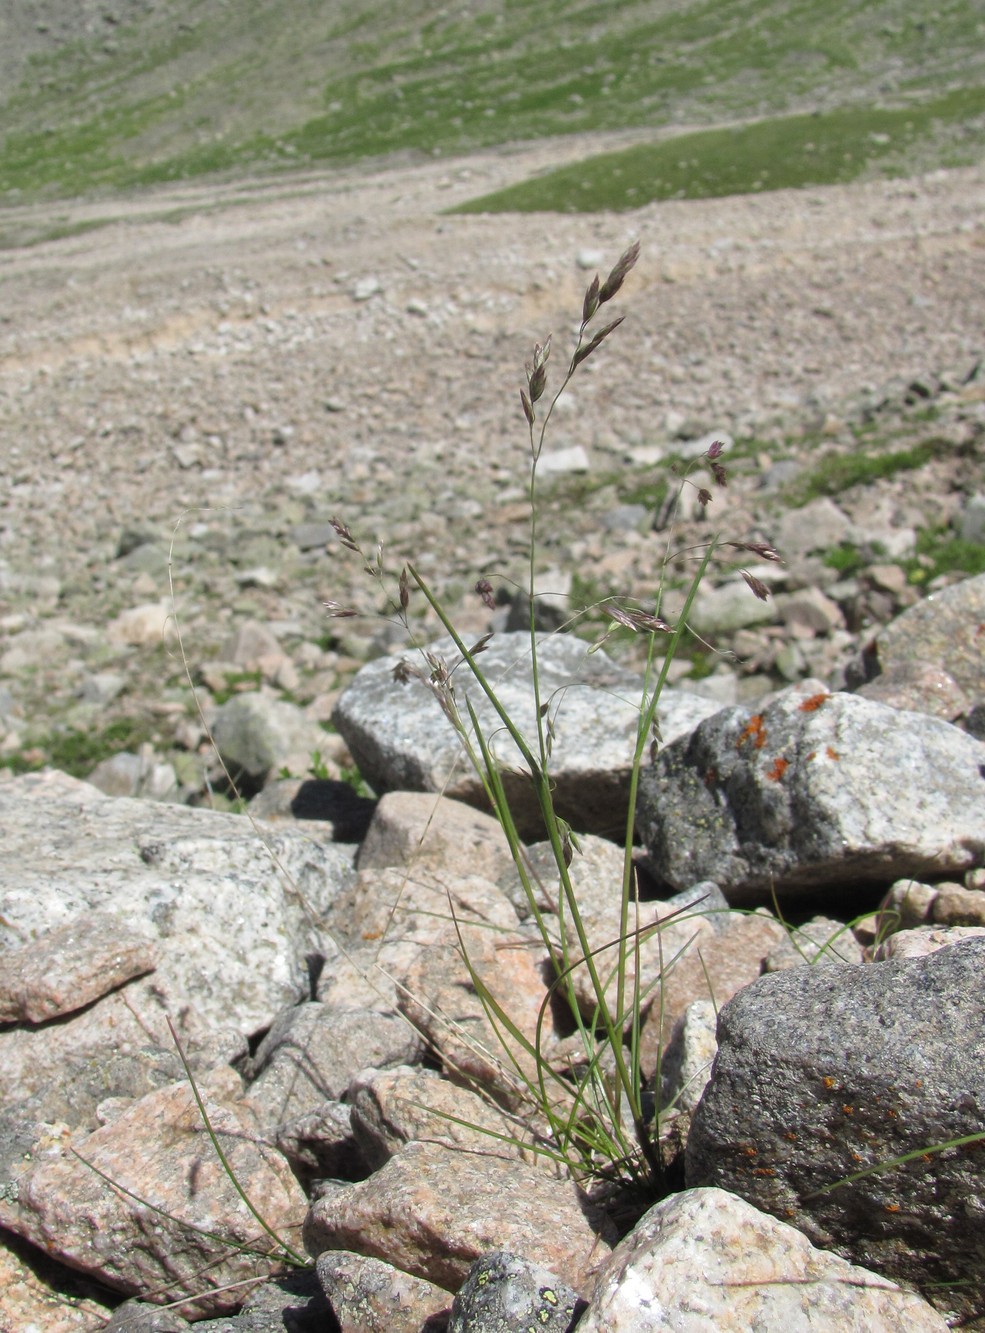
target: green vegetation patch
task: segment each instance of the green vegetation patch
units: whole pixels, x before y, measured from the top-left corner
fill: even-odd
[[[920,529],[917,537],[915,557],[899,562],[904,569],[911,584],[924,584],[943,574],[958,573],[969,576],[985,573],[985,544],[956,537],[951,529],[945,526]]]
[[[84,731],[72,728],[53,732],[37,739],[21,753],[5,758],[3,766],[19,773],[34,771],[43,767],[52,767],[78,778],[86,778],[99,763],[119,753],[136,750],[143,743],[154,739],[153,729],[147,720],[121,718],[108,724],[102,731]]]
[[[673,136],[655,143],[593,157],[451,209],[455,213],[625,211],[659,200],[704,198],[848,182],[880,168],[888,175],[903,174],[918,148],[926,148],[959,126],[969,162],[985,145],[985,87],[954,91],[946,96],[900,109],[853,105],[826,112],[773,118],[740,126]],[[958,146],[948,138],[953,158]]]
[[[944,441],[929,439],[907,449],[878,453],[858,451],[850,453],[830,453],[805,478],[799,479],[786,491],[786,499],[797,508],[821,496],[835,496],[853,487],[892,476],[899,472],[921,468],[950,447]]]

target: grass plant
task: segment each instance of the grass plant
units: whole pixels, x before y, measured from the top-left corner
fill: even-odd
[[[662,572],[645,600],[608,597],[588,611],[603,616],[610,627],[641,637],[647,646],[626,809],[621,884],[611,886],[620,903],[618,934],[602,943],[592,939],[570,868],[578,852],[577,834],[556,811],[552,776],[557,719],[565,698],[544,695],[539,668],[542,639],[537,627],[536,570],[543,518],[537,471],[555,407],[582,364],[605,344],[624,318],[603,319],[605,306],[620,292],[639,255],[637,244],[623,254],[603,283],[597,275],[585,293],[577,339],[556,388],[547,393],[552,340],[535,345],[519,400],[529,440],[529,528],[524,582],[530,619],[526,644],[534,701],[532,729],[527,729],[507,710],[481,660],[490,635],[471,641],[458,631],[447,609],[418,568],[409,562],[400,572],[388,609],[411,633],[411,598],[422,597],[451,643],[447,656],[420,644],[422,657],[400,665],[398,680],[416,679],[428,687],[457,733],[507,839],[529,911],[554,967],[554,980],[538,1014],[534,1036],[505,1005],[472,957],[463,931],[455,924],[473,987],[502,1046],[502,1055],[541,1129],[541,1150],[565,1165],[578,1180],[603,1178],[659,1191],[664,1177],[659,1149],[660,1117],[651,1117],[652,1102],[641,1060],[641,1034],[646,1008],[659,1000],[659,977],[644,981],[641,953],[660,939],[669,922],[643,926],[633,852],[636,791],[641,769],[660,745],[656,710],[676,652],[689,635],[687,618],[711,562],[731,550],[769,560],[778,558],[769,545],[726,542],[717,537],[690,553],[691,573],[682,610],[674,625],[661,616]],[[533,795],[552,856],[554,883],[546,886],[533,869],[520,835],[513,800],[518,772]],[[557,1069],[548,1052],[549,1019],[558,1005],[566,1014],[580,1046],[580,1056]],[[367,553],[343,521],[333,522],[342,545],[363,560],[368,573],[382,589],[386,587],[382,547]],[[724,487],[723,446],[716,441],[692,466],[702,465]],[[576,993],[575,974],[587,973],[592,1001],[588,1014]],[[495,607],[492,584],[483,577],[475,589],[490,610]],[[768,593],[761,579],[742,571],[752,592],[765,599]],[[334,617],[358,614],[352,608],[331,602],[327,608]],[[494,719],[491,726],[481,720],[476,698],[483,698]],[[556,922],[541,909],[545,886],[556,911]],[[664,566],[679,558],[670,536]],[[698,502],[707,507],[712,493],[700,488]],[[692,484],[686,471],[678,480],[679,491]],[[675,960],[670,948],[663,963],[668,969]]]
[[[445,605],[413,562],[401,568],[388,609],[411,634],[418,619],[411,600],[422,600],[453,646],[446,658],[421,644],[423,655],[403,665],[401,676],[423,682],[455,729],[505,835],[529,910],[555,973],[532,1028],[509,1009],[470,943],[475,923],[458,917],[450,898],[448,910],[472,985],[500,1047],[498,1057],[521,1096],[514,1146],[531,1146],[522,1126],[534,1126],[534,1150],[550,1158],[580,1182],[638,1188],[648,1200],[667,1188],[660,1142],[665,1120],[675,1110],[655,1098],[661,1072],[643,1069],[641,1035],[648,1008],[662,1006],[661,982],[690,943],[663,946],[668,925],[686,925],[689,911],[644,926],[633,852],[635,797],[641,770],[661,745],[656,711],[676,653],[695,650],[687,627],[692,605],[713,561],[731,553],[771,560],[778,558],[769,545],[727,541],[717,536],[697,550],[674,551],[672,523],[663,564],[645,598],[606,596],[575,614],[604,619],[612,630],[641,639],[647,644],[623,837],[622,879],[611,887],[619,900],[619,931],[600,944],[589,929],[571,869],[579,852],[577,834],[557,812],[554,800],[554,743],[563,697],[544,697],[538,667],[543,639],[537,628],[536,572],[543,525],[554,509],[542,502],[538,470],[555,407],[584,362],[600,353],[623,319],[605,317],[604,307],[620,293],[638,258],[635,244],[621,257],[603,283],[596,276],[585,293],[577,337],[554,390],[548,391],[552,341],[535,345],[519,398],[529,444],[529,527],[524,586],[529,613],[528,651],[535,701],[533,730],[525,730],[504,706],[481,657],[489,637],[475,641],[459,632]],[[518,830],[511,794],[518,768],[534,795],[551,853],[551,884],[534,867]],[[685,555],[692,569],[681,611],[672,624],[661,613],[667,569]],[[342,545],[363,561],[378,588],[388,590],[388,577],[381,546],[367,553],[344,522],[333,521]],[[578,1049],[561,1064],[551,1055],[549,1034],[559,1008],[573,1028]],[[308,1262],[253,1213],[267,1239],[257,1252],[284,1264]],[[186,1062],[185,1066],[208,1136],[235,1188],[243,1196]],[[690,466],[707,468],[721,488],[726,482],[722,445],[715,443]],[[821,947],[804,936],[801,952],[807,962],[840,957],[837,933]],[[491,582],[481,577],[474,589],[490,610],[495,606]],[[592,1000],[587,1009],[574,984],[578,973],[588,976]],[[644,951],[656,946],[661,965],[647,976],[642,964]],[[475,699],[481,695],[497,719],[491,728],[483,723]],[[754,574],[742,570],[752,593],[765,599],[767,588]],[[674,479],[678,498],[692,483],[686,468]],[[320,753],[310,756],[313,776],[328,775]],[[353,608],[330,602],[332,617],[356,615]],[[179,649],[187,678],[194,688],[178,630]],[[280,865],[286,891],[298,892]],[[699,490],[699,503],[711,504],[711,492]],[[542,910],[545,888],[555,912]]]

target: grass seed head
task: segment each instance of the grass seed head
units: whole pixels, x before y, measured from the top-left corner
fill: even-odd
[[[743,569],[741,572],[743,578],[751,590],[757,598],[765,602],[769,600],[769,589],[765,583],[747,570]]]
[[[637,240],[624,253],[613,268],[598,293],[598,305],[603,304],[613,298],[621,288],[628,274],[636,264],[640,251],[640,244]]]

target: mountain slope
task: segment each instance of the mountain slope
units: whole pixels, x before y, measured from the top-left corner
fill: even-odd
[[[88,0],[13,1],[0,21],[0,199],[113,189],[218,171],[275,168],[320,161],[348,162],[400,152],[444,154],[555,134],[716,122],[857,103],[898,106],[957,88],[985,85],[985,19],[971,0],[871,0],[830,0],[823,7],[803,0],[609,0],[604,7],[581,0],[476,0],[451,8],[430,0],[407,0],[398,7],[379,0],[262,0],[233,4],[226,0],[112,0],[97,7]]]

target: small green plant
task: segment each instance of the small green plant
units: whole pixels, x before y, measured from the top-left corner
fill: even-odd
[[[848,542],[841,542],[826,553],[823,562],[826,567],[831,568],[845,576],[850,576],[865,567],[866,561],[865,555],[855,544]]]
[[[642,927],[633,851],[636,792],[642,766],[659,744],[657,708],[675,653],[687,637],[690,608],[712,560],[729,548],[769,560],[778,558],[769,545],[715,540],[683,554],[669,548],[647,601],[604,596],[586,612],[601,617],[610,628],[642,638],[647,646],[627,802],[618,935],[601,945],[590,934],[570,871],[578,836],[555,809],[552,752],[564,693],[544,698],[539,667],[542,640],[536,625],[537,556],[543,515],[538,488],[538,469],[554,408],[579,368],[617,330],[623,316],[602,323],[598,315],[617,294],[638,259],[638,244],[623,255],[603,283],[597,275],[585,294],[575,346],[552,395],[547,394],[551,339],[535,346],[520,399],[529,440],[530,464],[527,486],[529,521],[525,586],[529,617],[527,648],[534,699],[534,729],[526,733],[499,697],[496,682],[484,672],[481,656],[490,635],[471,643],[458,631],[443,603],[419,569],[408,563],[401,571],[388,607],[409,632],[411,598],[421,595],[453,644],[447,657],[423,646],[421,662],[402,662],[397,679],[419,679],[429,688],[457,733],[507,839],[529,911],[554,967],[554,980],[539,1012],[533,1037],[520,1026],[474,962],[457,919],[458,938],[473,987],[500,1042],[504,1061],[540,1129],[539,1150],[565,1165],[577,1179],[601,1178],[658,1190],[664,1177],[659,1150],[660,1116],[652,1116],[652,1099],[641,1063],[641,1031],[647,1006],[659,1002],[659,984],[641,979],[641,948],[664,930],[666,922]],[[513,802],[518,778],[532,791],[553,862],[549,894],[557,922],[541,909],[543,878],[535,873],[520,837]],[[682,612],[674,625],[660,615],[665,568],[684,554],[692,565]],[[560,1007],[577,1037],[581,1053],[560,1070],[549,1059],[547,1038],[551,1020]],[[333,522],[342,545],[363,559],[368,573],[380,586],[386,581],[381,547],[368,555],[343,521]],[[723,444],[715,442],[699,460],[724,487]],[[575,978],[587,972],[592,1000],[588,1015],[576,992]],[[492,585],[483,577],[475,589],[490,610],[495,606]],[[750,590],[765,600],[768,591],[760,579],[743,569]],[[481,722],[475,696],[483,697],[495,720],[491,727]],[[353,608],[329,602],[333,616],[358,615]],[[713,495],[699,488],[698,502],[707,507]],[[679,490],[692,484],[686,471],[679,479]]]
[[[342,766],[340,773],[340,780],[348,786],[360,797],[371,798],[375,795],[356,764]]]
[[[330,779],[331,775],[327,765],[320,751],[316,749],[312,751],[310,758],[309,771],[313,778],[320,781],[326,781]]]

